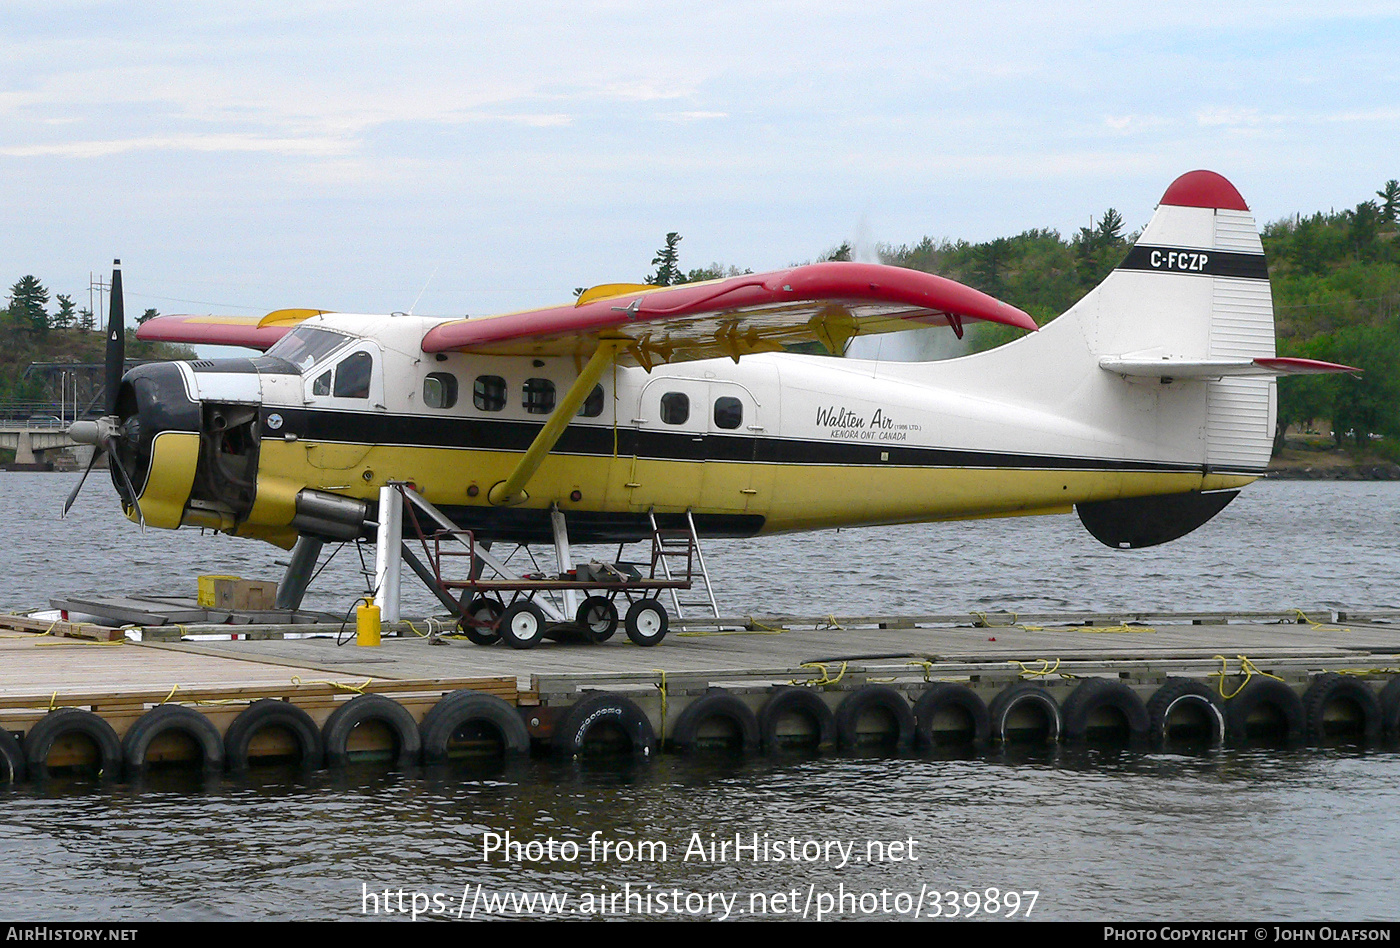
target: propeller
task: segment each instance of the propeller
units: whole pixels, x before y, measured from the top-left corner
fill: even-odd
[[[140,509],[135,489],[116,449],[117,441],[127,433],[118,414],[117,400],[125,366],[125,345],[124,306],[120,262],[117,258],[112,274],[105,362],[106,415],[96,421],[78,420],[68,429],[68,436],[77,443],[93,445],[95,449],[84,473],[64,504],[62,516],[66,517],[98,459],[104,453],[109,456],[109,467],[115,469],[125,489],[125,497],[134,509],[139,523],[144,527],[144,517]]]

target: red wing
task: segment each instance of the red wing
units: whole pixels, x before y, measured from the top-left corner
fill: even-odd
[[[195,344],[241,346],[265,351],[301,321],[326,311],[308,309],[285,309],[272,312],[262,317],[251,317],[208,315],[174,315],[155,317],[142,324],[136,332],[140,340]]]
[[[1035,323],[1025,312],[956,282],[922,272],[874,264],[821,263],[786,270],[666,288],[623,286],[606,288],[611,295],[586,292],[577,304],[445,323],[427,332],[421,346],[425,352],[457,350],[506,355],[561,355],[590,353],[600,338],[627,338],[634,341],[625,351],[641,364],[775,351],[788,344],[819,340],[835,353],[854,335],[896,331],[926,325],[951,325],[961,336],[963,320],[983,320],[1035,331]]]

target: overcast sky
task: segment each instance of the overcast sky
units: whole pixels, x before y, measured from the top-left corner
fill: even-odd
[[[1394,2],[955,3],[839,2],[333,3],[120,3],[4,0],[0,10],[0,176],[5,195],[0,278],[6,287],[28,272],[86,306],[90,274],[123,257],[128,311],[251,313],[297,305],[358,312],[491,313],[569,300],[574,286],[643,279],[667,231],[679,231],[684,269],[719,262],[763,271],[811,259],[844,240],[901,245],[928,236],[982,240],[1046,226],[1068,236],[1111,205],[1136,229],[1175,176],[1201,166],[1227,175],[1261,219],[1356,205],[1400,173],[1400,15]]]

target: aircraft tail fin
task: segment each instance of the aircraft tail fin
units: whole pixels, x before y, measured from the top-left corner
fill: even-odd
[[[1276,354],[1271,290],[1262,246],[1252,214],[1237,190],[1223,177],[1211,171],[1193,171],[1179,177],[1167,188],[1152,219],[1124,259],[1104,282],[1062,318],[1078,318],[1100,369],[1133,381],[1145,379],[1160,385],[1175,380],[1203,380],[1203,416],[1195,419],[1203,435],[1199,460],[1209,469],[1262,472],[1271,455],[1275,413],[1274,389],[1269,362]]]

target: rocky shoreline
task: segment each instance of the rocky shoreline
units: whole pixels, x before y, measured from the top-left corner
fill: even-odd
[[[1267,470],[1266,477],[1270,479],[1288,480],[1400,481],[1400,466],[1392,462],[1380,460],[1354,461],[1350,459],[1323,455],[1315,461],[1296,459],[1274,459]]]

